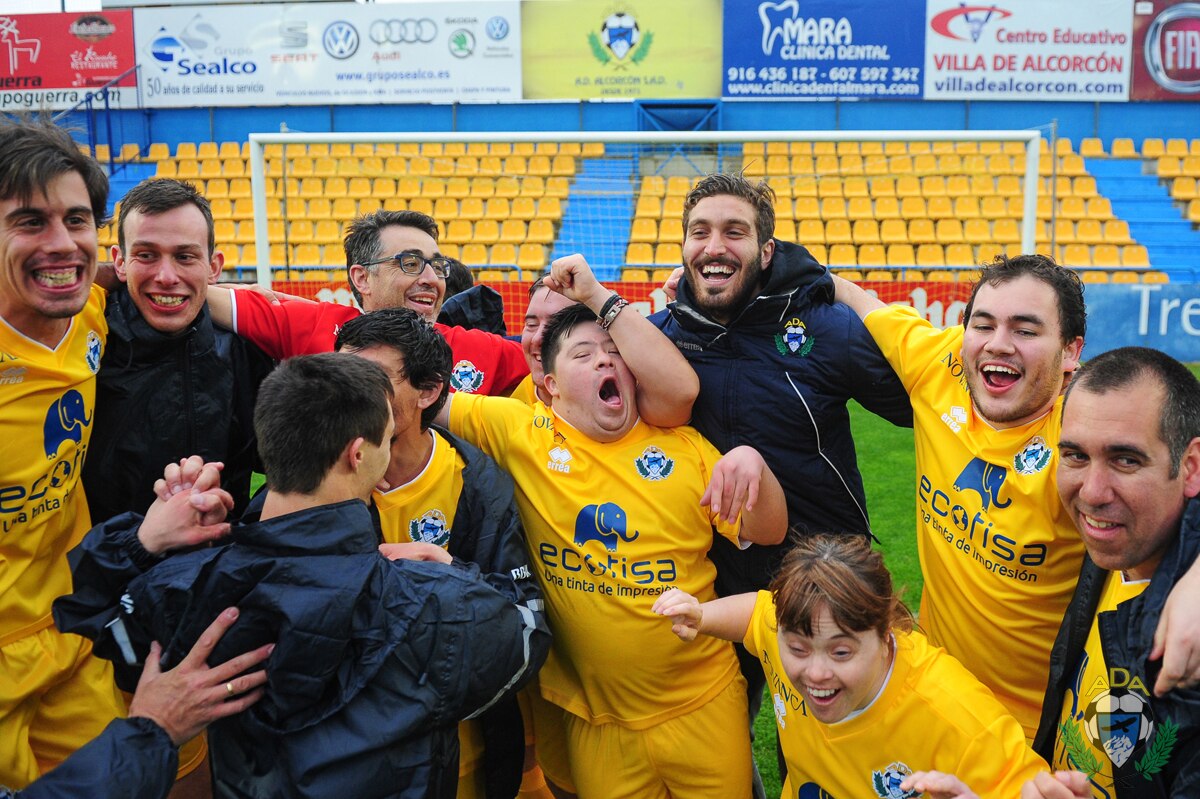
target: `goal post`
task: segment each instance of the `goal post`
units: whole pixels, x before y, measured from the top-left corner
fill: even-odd
[[[1008,177],[1020,180],[1020,216],[1008,209],[1005,216],[1018,219],[1021,251],[1034,252],[1038,239],[1038,201],[1042,134],[1038,129],[998,130],[630,132],[332,133],[250,133],[248,155],[250,169],[257,283],[270,286],[273,270],[268,220],[288,213],[278,197],[293,181],[289,166],[294,152],[371,152],[372,169],[362,172],[362,177],[396,182],[397,201],[411,201],[403,192],[434,187],[441,196],[454,180],[484,178],[499,186],[504,179],[528,180],[535,160],[544,157],[550,165],[555,146],[582,154],[558,173],[558,160],[545,173],[550,184],[557,179],[566,192],[549,241],[544,241],[546,264],[554,254],[553,246],[572,246],[610,270],[628,265],[625,248],[631,243],[630,225],[635,219],[633,204],[648,177],[696,178],[715,171],[746,171],[746,176],[785,186],[844,176],[837,166],[821,169],[820,156],[800,156],[804,164],[798,172],[778,174],[767,153],[824,152],[842,143],[862,145],[859,167],[866,165],[867,198],[874,198],[875,179],[895,181],[899,175],[888,172],[887,159],[908,151],[925,154],[954,153],[959,143],[976,143],[976,153],[992,152],[984,144],[1017,147]],[[531,170],[522,176],[509,170],[518,161]],[[510,161],[516,151],[534,154]],[[437,218],[447,230],[453,218]],[[585,157],[603,147],[604,156]],[[585,162],[577,173],[575,161]],[[497,228],[505,220],[496,216]]]

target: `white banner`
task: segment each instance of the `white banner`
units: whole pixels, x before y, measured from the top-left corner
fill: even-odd
[[[148,107],[165,107],[518,101],[521,97],[520,13],[518,0],[481,0],[474,2],[452,1],[395,4],[318,3],[135,9],[136,54],[140,65],[144,104]]]
[[[924,99],[951,100],[1127,101],[1133,62],[1131,55],[1133,0],[1009,0],[997,3],[927,0]]]

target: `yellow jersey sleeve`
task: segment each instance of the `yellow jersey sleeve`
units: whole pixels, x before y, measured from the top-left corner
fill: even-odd
[[[71,578],[65,555],[90,528],[90,518],[79,478],[90,440],[95,406],[95,376],[98,371],[108,330],[104,314],[107,293],[93,285],[84,309],[71,320],[69,329],[55,349],[27,338],[0,318],[0,554],[0,640],[14,640],[49,625],[52,599],[71,591]]]
[[[513,399],[518,400],[529,406],[531,406],[538,401],[533,383],[532,375],[526,375],[509,396]]]
[[[873,311],[866,316],[864,324],[910,394],[929,370],[943,366],[966,387],[960,357],[962,330],[961,325],[939,330],[909,306],[890,305]]]

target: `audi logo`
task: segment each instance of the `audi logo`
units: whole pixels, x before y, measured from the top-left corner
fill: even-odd
[[[372,23],[369,30],[369,37],[374,44],[428,43],[434,40],[437,34],[437,25],[431,18],[405,19],[378,20]]]

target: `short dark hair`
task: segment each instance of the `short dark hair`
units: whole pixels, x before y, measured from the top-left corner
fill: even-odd
[[[260,385],[254,416],[254,422],[259,452],[265,468],[268,488],[281,493],[314,494],[347,445],[360,436],[381,447],[390,416],[390,401],[393,392],[390,380],[380,367],[365,359],[339,353],[324,353],[285,359]]]
[[[575,327],[587,322],[598,322],[598,316],[583,303],[576,303],[559,310],[548,321],[544,330],[541,350],[544,372],[553,374],[555,370],[555,363],[562,346],[563,341]]]
[[[757,240],[760,248],[773,238],[775,225],[775,192],[764,180],[754,185],[742,173],[718,173],[704,176],[686,196],[683,208],[683,227],[686,234],[691,213],[698,202],[708,197],[729,195],[745,200],[755,209],[755,220]]]
[[[347,225],[343,242],[347,268],[355,264],[362,265],[385,255],[381,253],[380,232],[387,227],[395,226],[416,228],[430,235],[436,242],[438,238],[438,223],[431,217],[421,212],[408,210],[400,211],[379,210],[374,212],[356,217]],[[355,299],[361,307],[363,298],[351,279],[350,288]],[[377,270],[379,265],[366,267],[368,273]]]
[[[880,553],[872,548],[866,536],[851,534],[821,534],[801,537],[785,558],[770,586],[776,609],[776,622],[781,629],[812,637],[815,618],[822,606],[828,608],[836,625],[847,633],[871,630],[883,637],[893,628],[909,631],[914,627],[912,614],[894,590],[892,579]]]
[[[52,181],[65,173],[76,172],[81,176],[87,191],[95,224],[99,226],[107,222],[108,179],[100,165],[91,157],[83,152],[68,132],[45,117],[39,116],[20,115],[14,118],[0,115],[0,198],[16,198],[24,202],[30,201],[36,192],[46,193]]]
[[[121,251],[125,253],[126,245],[124,225],[129,213],[136,211],[146,215],[156,215],[190,204],[199,209],[205,219],[208,235],[208,252],[211,257],[216,247],[213,217],[209,201],[190,183],[170,178],[150,178],[139,183],[122,198],[118,222],[118,241]]]
[[[973,288],[963,316],[963,326],[969,324],[975,300],[980,288],[986,285],[994,288],[1024,276],[1031,276],[1049,285],[1056,293],[1062,339],[1064,344],[1085,336],[1087,315],[1082,282],[1076,272],[1055,262],[1052,257],[1040,254],[1024,254],[1010,258],[1001,254],[982,267],[980,276]]]
[[[1063,409],[1065,414],[1066,402],[1077,388],[1094,394],[1103,394],[1124,388],[1144,379],[1153,379],[1164,389],[1164,396],[1159,423],[1159,439],[1167,445],[1171,462],[1170,478],[1177,477],[1186,448],[1192,440],[1200,435],[1200,383],[1188,368],[1172,357],[1155,349],[1131,346],[1111,350],[1088,361],[1076,372],[1067,389]]]
[[[404,363],[403,379],[419,390],[426,390],[441,386],[440,396],[432,405],[421,412],[421,426],[423,430],[429,427],[447,400],[453,357],[451,348],[443,336],[418,313],[408,308],[386,308],[363,314],[345,323],[338,332],[334,349],[340,352],[348,349],[361,350],[376,346],[389,346],[399,353]]]
[[[465,291],[475,285],[473,273],[467,266],[457,259],[453,258],[447,258],[450,264],[449,274],[446,279],[445,299],[447,299],[454,295]]]

